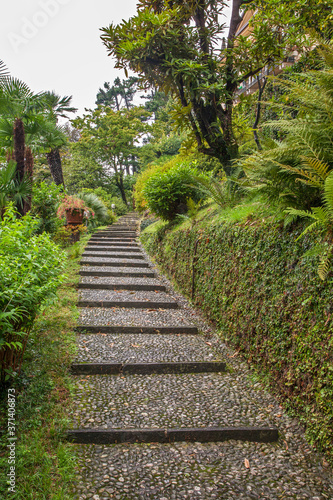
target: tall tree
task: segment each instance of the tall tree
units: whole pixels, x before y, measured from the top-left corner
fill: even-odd
[[[138,74],[142,83],[146,85],[152,85],[167,93],[171,92],[179,101],[178,114],[180,120],[186,121],[195,138],[199,151],[219,159],[224,166],[227,173],[230,173],[230,160],[236,156],[238,150],[232,127],[232,113],[235,94],[240,82],[258,74],[266,65],[273,66],[283,59],[288,51],[296,45],[301,47],[307,44],[298,1],[294,0],[283,2],[272,0],[263,1],[233,0],[229,31],[223,52],[219,48],[226,28],[220,21],[226,3],[214,0],[139,0],[137,15],[117,25],[112,24],[108,27],[102,29],[102,40],[108,51],[115,59],[117,68],[129,69]],[[250,38],[238,36],[237,31],[244,8],[257,8],[262,7],[252,22],[252,33]],[[331,4],[332,0],[322,1],[325,5]]]
[[[132,108],[128,110],[124,108],[119,111],[115,111],[108,107],[101,107],[101,106],[80,118],[73,120],[73,125],[80,131],[81,137],[76,146],[82,148],[89,150],[96,160],[103,165],[105,172],[114,177],[117,186],[121,194],[123,201],[127,204],[126,194],[124,184],[124,176],[131,174],[131,167],[135,169],[135,162],[137,154],[137,149],[136,145],[147,129],[147,125],[145,121],[150,114],[141,107]]]
[[[133,106],[132,102],[137,89],[137,85],[138,79],[135,77],[130,77],[122,82],[118,76],[114,81],[113,85],[111,87],[109,82],[104,82],[104,88],[100,88],[98,93],[96,97],[96,104],[109,106],[113,109],[119,111],[124,105],[128,110]]]

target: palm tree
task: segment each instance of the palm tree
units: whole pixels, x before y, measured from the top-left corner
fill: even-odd
[[[26,203],[25,212],[29,211],[29,198],[31,194],[31,181],[27,175],[22,182],[18,184],[16,177],[16,163],[11,159],[6,166],[0,167],[0,219],[2,219],[5,209],[9,201],[13,201],[16,206],[24,206]]]
[[[71,102],[72,96],[61,97],[54,92],[46,92],[44,95],[44,100],[49,120],[55,125],[55,128],[49,127],[49,129],[45,135],[47,142],[49,151],[47,152],[46,156],[54,182],[58,185],[64,184],[64,182],[60,152],[60,147],[67,143],[67,137],[62,127],[58,126],[58,122],[59,118],[68,118],[67,113],[75,113],[78,109],[71,106]]]
[[[36,128],[37,123],[33,123],[42,109],[42,103],[43,93],[34,94],[24,82],[10,76],[6,67],[2,61],[0,61],[0,136],[2,137],[4,145],[6,146],[16,163],[15,179],[17,184],[23,183],[25,172],[26,142],[26,133],[25,126],[29,126],[33,125]],[[24,204],[18,201],[17,207],[19,213],[24,216]]]

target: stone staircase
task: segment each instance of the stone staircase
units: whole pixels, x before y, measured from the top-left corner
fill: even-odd
[[[97,443],[198,441],[203,442],[235,439],[265,442],[276,441],[278,437],[277,429],[264,423],[257,426],[257,410],[253,405],[241,421],[234,421],[230,411],[234,403],[230,396],[226,381],[226,364],[206,348],[198,333],[197,327],[186,320],[178,304],[159,282],[137,243],[138,220],[134,213],[120,219],[118,223],[96,234],[90,239],[81,261],[82,266],[79,304],[81,314],[78,361],[72,364],[72,373],[77,376],[75,398],[77,405],[72,429],[68,433],[71,440],[77,443]],[[150,352],[149,339],[140,337],[148,334],[157,336],[162,344],[168,335],[168,345],[184,351],[184,359],[179,361],[170,355],[166,358],[155,349]],[[133,344],[139,349],[144,339],[146,355],[144,360],[133,354]],[[201,415],[200,402],[207,419],[199,419],[192,416],[192,404]],[[186,355],[186,345],[189,339],[197,348]],[[135,345],[131,339],[126,343],[127,334],[136,334]],[[115,358],[120,341],[124,349]],[[136,379],[135,375],[146,375],[148,379]],[[130,419],[128,415],[129,407],[133,410]],[[131,354],[130,361],[126,349],[126,345]],[[153,418],[151,413],[150,408],[156,414]],[[160,375],[169,375],[164,380]],[[88,333],[95,335],[94,340]],[[88,380],[82,377],[91,376]]]
[[[294,488],[298,467],[291,462],[287,451],[277,443],[278,431],[267,408],[267,402],[245,386],[244,380],[198,331],[198,327],[189,320],[182,307],[157,276],[137,241],[139,220],[136,214],[128,214],[111,227],[92,236],[83,255],[79,291],[80,322],[78,328],[78,355],[72,366],[74,384],[74,407],[70,415],[72,424],[67,438],[77,445],[79,461],[77,481],[72,498],[97,500],[102,498],[175,500],[186,499],[316,498],[317,486],[313,486],[310,496],[302,495],[302,489]],[[318,474],[315,466],[308,474],[316,485]],[[297,440],[292,456],[297,457],[302,447]],[[281,412],[277,403],[275,413]]]

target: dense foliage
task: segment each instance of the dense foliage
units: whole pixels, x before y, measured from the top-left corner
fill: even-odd
[[[187,201],[190,198],[197,202],[200,198],[200,193],[191,183],[192,176],[200,174],[194,165],[183,162],[177,164],[171,168],[165,171],[158,170],[150,176],[144,186],[143,191],[149,209],[164,220],[173,220],[177,215],[186,211]]]
[[[193,303],[203,309],[208,317],[216,323],[222,337],[235,347],[263,375],[267,375],[272,387],[281,395],[287,407],[295,412],[307,426],[309,440],[333,456],[333,433],[332,429],[333,409],[333,371],[332,342],[333,324],[332,319],[333,279],[332,272],[324,283],[317,276],[317,258],[302,256],[315,242],[315,237],[307,237],[295,243],[302,229],[286,230],[268,220],[264,222],[253,222],[198,225],[191,229],[167,230],[167,225],[155,230],[150,225],[140,238],[150,255],[154,255],[159,265],[173,277],[180,288],[187,296],[192,297]]]
[[[62,280],[61,274],[63,269],[65,257],[56,244],[52,242],[46,233],[39,235],[35,234],[38,227],[38,220],[34,219],[29,215],[17,220],[14,209],[9,206],[0,224],[0,362],[1,369],[0,376],[1,382],[13,371],[19,370],[26,343],[35,318],[43,304],[55,298],[56,290]]]

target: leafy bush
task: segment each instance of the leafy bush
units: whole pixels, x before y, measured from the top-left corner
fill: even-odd
[[[87,227],[83,224],[73,226],[71,225],[61,226],[53,236],[53,241],[62,247],[67,247],[73,244],[73,241],[78,241],[78,239],[88,231]]]
[[[15,210],[9,205],[0,224],[0,348],[0,381],[2,382],[12,373],[20,369],[25,346],[35,318],[41,307],[45,302],[56,298],[56,291],[58,286],[62,281],[61,275],[64,265],[65,256],[47,234],[36,235],[39,222],[28,215],[17,220]]]
[[[191,198],[194,202],[198,202],[203,196],[197,188],[191,184],[192,176],[199,176],[199,172],[194,165],[184,163],[180,163],[169,170],[162,172],[158,171],[148,179],[144,187],[143,192],[148,205],[149,209],[164,220],[171,221],[180,213],[186,212],[187,208],[187,199]]]
[[[45,231],[49,233],[54,233],[58,230],[62,223],[57,216],[57,210],[64,196],[62,191],[62,187],[58,186],[54,183],[49,184],[45,182],[41,182],[40,184],[33,187],[32,196],[32,206],[31,213],[40,219],[37,227],[37,231],[39,234]]]
[[[175,165],[179,164],[179,159],[178,157],[162,164],[154,163],[144,170],[138,175],[134,189],[134,194],[135,206],[137,210],[141,212],[147,209],[147,201],[144,194],[144,189],[147,182],[154,174],[161,173],[169,170]]]
[[[115,206],[114,211],[117,216],[121,216],[126,214],[128,212],[128,208],[122,199],[117,197],[112,197],[110,200],[111,205],[114,204]]]

